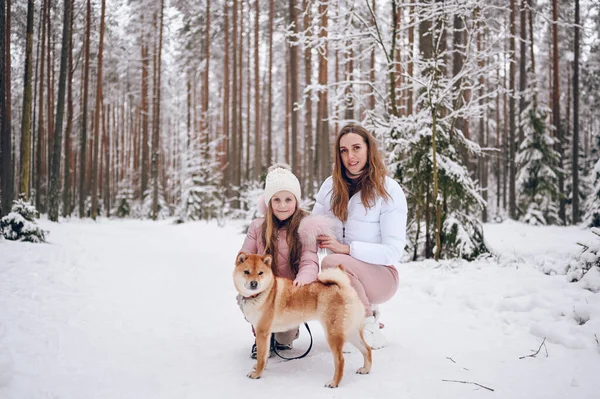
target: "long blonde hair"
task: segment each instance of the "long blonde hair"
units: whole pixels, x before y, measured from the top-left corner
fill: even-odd
[[[261,228],[263,244],[265,248],[265,254],[269,254],[273,257],[271,268],[275,276],[278,276],[277,267],[278,237],[278,231],[282,228],[287,228],[287,241],[289,252],[288,258],[294,277],[298,273],[302,250],[302,246],[299,235],[299,228],[301,220],[309,213],[299,207],[299,203],[297,202],[295,211],[289,218],[282,222],[274,214],[271,201],[269,201],[265,218]]]
[[[385,164],[380,153],[377,148],[377,144],[374,138],[366,129],[359,125],[355,124],[348,124],[339,131],[334,144],[334,165],[332,177],[333,179],[333,189],[331,199],[331,208],[334,215],[344,223],[348,217],[349,188],[349,184],[345,178],[346,172],[341,156],[340,145],[341,138],[345,135],[350,133],[354,133],[362,137],[367,147],[367,161],[360,177],[356,178],[357,190],[361,192],[361,201],[365,208],[370,208],[374,206],[377,196],[383,197],[384,199],[391,198],[385,187],[385,181],[387,174]]]

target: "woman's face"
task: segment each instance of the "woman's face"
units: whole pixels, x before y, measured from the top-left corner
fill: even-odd
[[[273,195],[270,201],[273,212],[276,218],[282,222],[286,220],[294,214],[297,205],[297,201],[294,195],[290,192],[286,190],[281,190],[283,191],[279,191]]]
[[[359,176],[367,164],[368,152],[367,144],[361,136],[355,133],[350,133],[343,135],[340,139],[340,146],[339,150],[343,165],[346,169],[348,177],[355,178]]]

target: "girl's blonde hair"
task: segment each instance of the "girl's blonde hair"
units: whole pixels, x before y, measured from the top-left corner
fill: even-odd
[[[289,252],[288,258],[294,277],[298,273],[302,250],[302,246],[299,235],[299,228],[301,220],[309,213],[299,207],[298,198],[295,211],[289,218],[282,222],[275,216],[272,206],[272,201],[269,201],[264,221],[262,225],[262,237],[265,250],[265,254],[269,254],[273,258],[271,267],[275,276],[278,276],[277,267],[278,239],[278,233],[280,228],[287,228],[287,241]]]

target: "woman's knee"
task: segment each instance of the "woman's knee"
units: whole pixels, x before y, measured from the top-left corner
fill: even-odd
[[[341,264],[343,265],[344,263],[344,257],[347,255],[335,254],[329,254],[324,257],[321,264],[321,268],[324,269],[335,267],[336,267]]]

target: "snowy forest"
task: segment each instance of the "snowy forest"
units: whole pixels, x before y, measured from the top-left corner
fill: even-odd
[[[179,221],[217,219],[221,225],[231,219],[252,217],[267,167],[275,162],[287,162],[300,179],[307,205],[331,170],[333,137],[345,123],[358,122],[375,134],[391,174],[404,188],[409,206],[408,249],[411,259],[454,257],[473,259],[486,251],[482,223],[511,219],[534,225],[573,225],[600,226],[600,2],[593,0],[287,0],[0,0],[0,177],[1,217],[21,200],[53,221],[63,218],[175,218]]]

